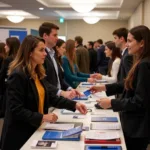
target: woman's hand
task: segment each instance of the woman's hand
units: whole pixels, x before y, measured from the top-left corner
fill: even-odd
[[[96,78],[96,79],[101,80],[102,78],[102,74],[99,73]]]
[[[106,109],[111,107],[111,99],[107,98],[100,98],[102,99],[98,100],[97,101],[102,108]]]
[[[102,74],[98,73],[94,73],[96,74],[92,74],[91,73],[90,78],[100,79],[98,80],[102,79]]]
[[[92,93],[103,92],[101,91],[106,91],[106,89],[105,85],[100,85],[98,86],[93,86],[89,89]]]
[[[53,123],[57,121],[58,117],[57,115],[53,113],[51,113],[43,115],[43,120],[41,121],[46,122],[52,122]]]
[[[95,79],[93,78],[89,78],[88,77],[87,82],[94,83],[95,81]]]
[[[77,102],[76,105],[76,109],[82,114],[86,114],[87,113],[87,109],[85,105],[81,103]]]

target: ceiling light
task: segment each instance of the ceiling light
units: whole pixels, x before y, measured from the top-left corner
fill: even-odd
[[[44,8],[40,7],[39,10],[44,10]]]
[[[96,7],[96,4],[94,3],[70,3],[70,5],[74,10],[78,12],[83,13],[89,12]]]
[[[94,24],[98,22],[100,19],[99,17],[84,17],[83,19],[86,23],[90,24]]]
[[[12,22],[14,23],[18,23],[24,20],[24,17],[22,16],[7,16],[7,19]]]

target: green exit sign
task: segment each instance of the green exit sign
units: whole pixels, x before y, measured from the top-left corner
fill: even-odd
[[[59,20],[60,23],[64,23],[64,18],[61,17]]]

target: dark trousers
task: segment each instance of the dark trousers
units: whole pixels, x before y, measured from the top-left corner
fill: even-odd
[[[125,136],[125,139],[127,150],[146,150],[149,143],[149,142],[148,138],[132,138]]]

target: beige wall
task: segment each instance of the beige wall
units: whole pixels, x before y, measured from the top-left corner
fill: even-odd
[[[141,3],[136,9],[134,13],[132,15],[128,21],[128,28],[130,29],[135,26],[143,24],[143,3]]]
[[[150,0],[145,0],[144,5],[144,10],[143,12],[144,16],[144,25],[148,26],[150,29]]]
[[[67,22],[68,26],[67,29],[68,27],[68,36],[66,37],[70,38],[74,38],[77,35],[79,35],[83,37],[84,37],[84,43],[85,43],[90,40],[96,40],[100,38],[102,38],[104,41],[113,40],[112,33],[115,29],[122,27],[127,27],[127,21],[118,21],[114,20],[108,21],[102,20],[97,23],[93,25],[88,24],[81,20],[82,21],[76,20],[78,21],[69,21]]]
[[[150,8],[149,10],[150,6],[150,0],[144,0],[138,7],[131,17],[130,18],[128,22],[128,28],[130,28],[136,25],[142,24],[145,25],[150,28],[150,16],[149,18],[150,14]]]
[[[82,20],[69,20],[62,24],[61,24],[57,21],[49,21],[56,24],[60,27],[59,34],[59,35],[63,36],[67,36],[67,38],[73,38],[78,35],[82,36],[84,39],[84,43],[85,43],[90,40],[97,40],[98,38],[102,38],[104,41],[111,40],[113,39],[112,34],[113,31],[118,28],[123,27],[127,27],[129,22],[125,21],[110,20],[108,21],[102,20],[97,23],[93,25],[88,24],[86,23]],[[25,20],[22,22],[18,24],[14,24],[5,19],[1,20],[0,21],[0,26],[11,27],[20,27],[27,28],[28,32],[29,35],[30,33],[30,29],[38,29],[41,23],[42,23],[46,20]]]

